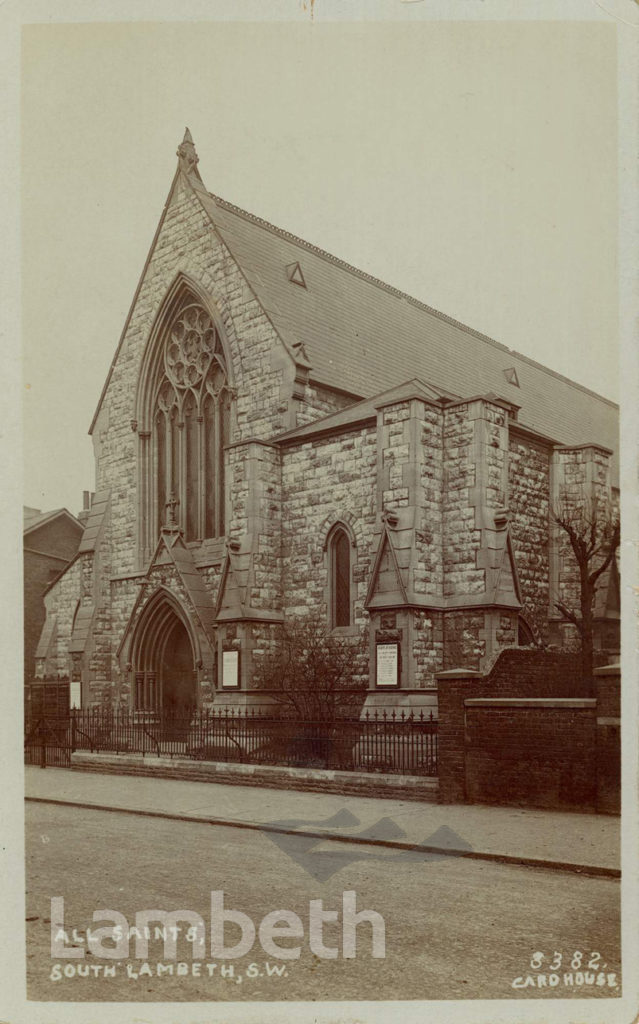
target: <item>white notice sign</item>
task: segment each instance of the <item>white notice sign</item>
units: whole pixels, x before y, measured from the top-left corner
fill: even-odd
[[[223,688],[239,688],[239,650],[227,650],[222,652],[222,684]]]
[[[70,681],[70,708],[81,708],[81,681]]]
[[[378,686],[397,686],[399,679],[399,645],[396,643],[378,643],[376,646],[376,682]]]

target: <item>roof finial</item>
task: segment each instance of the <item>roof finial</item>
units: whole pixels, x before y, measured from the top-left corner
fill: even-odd
[[[165,525],[168,530],[173,529],[179,526],[176,516],[176,509],[180,503],[174,492],[171,492],[169,499],[165,504],[165,508],[167,509],[166,523]]]
[[[200,176],[197,170],[198,158],[190,131],[187,126],[182,143],[178,147],[177,153],[179,160],[179,168],[188,176],[193,174],[200,180]]]

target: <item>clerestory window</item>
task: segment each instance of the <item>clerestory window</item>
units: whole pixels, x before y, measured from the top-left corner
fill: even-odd
[[[220,338],[210,315],[200,303],[186,300],[174,317],[166,334],[156,388],[152,429],[156,534],[169,521],[174,520],[180,525],[188,542],[223,536],[225,529],[224,447],[229,441],[230,399],[225,361]]]

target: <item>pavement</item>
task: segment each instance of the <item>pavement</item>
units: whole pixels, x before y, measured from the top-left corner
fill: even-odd
[[[108,774],[64,768],[25,766],[25,796],[27,800],[250,829],[263,832],[315,836],[326,841],[416,850],[609,877],[620,877],[620,819],[614,816],[479,805],[447,805],[319,792],[308,792],[162,778]]]

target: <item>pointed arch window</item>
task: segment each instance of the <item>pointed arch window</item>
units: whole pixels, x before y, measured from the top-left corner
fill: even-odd
[[[330,535],[328,547],[329,559],[330,623],[332,628],[345,627],[352,625],[351,571],[351,542],[349,536],[344,528],[337,526]]]
[[[155,514],[155,531],[156,537],[167,520],[167,505],[175,501],[175,516],[188,542],[223,536],[225,530],[224,447],[229,442],[230,397],[224,353],[218,332],[207,310],[199,303],[188,296],[184,301],[170,323],[165,337],[156,379],[154,410],[152,422],[153,466],[152,504]]]

